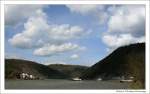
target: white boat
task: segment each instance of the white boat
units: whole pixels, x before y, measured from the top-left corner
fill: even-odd
[[[134,81],[130,79],[128,80],[120,80],[120,82],[132,82]]]
[[[83,80],[77,77],[76,78],[72,78],[73,81],[80,81]]]
[[[96,80],[100,81],[103,79],[99,78]]]

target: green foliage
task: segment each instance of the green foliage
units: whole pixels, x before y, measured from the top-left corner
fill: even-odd
[[[140,81],[136,81],[136,82],[131,83],[129,87],[132,89],[144,89],[145,88],[144,83]]]
[[[66,78],[68,77],[64,74],[56,70],[52,69],[47,66],[40,64],[39,64],[35,62],[25,60],[11,59],[6,59],[5,62],[5,78],[8,79],[16,79],[16,75],[23,72],[30,74],[32,74],[38,77],[43,78]]]
[[[16,75],[23,72],[30,74],[32,74],[38,77],[42,78],[46,78],[61,79],[66,79],[74,77],[79,77],[86,68],[87,70],[87,67],[86,66],[74,65],[70,65],[56,64],[52,64],[48,66],[43,65],[35,62],[25,60],[11,59],[6,59],[5,62],[5,78],[8,79],[16,79]]]
[[[69,76],[69,78],[78,77],[80,77],[83,71],[84,71],[89,67],[77,65],[71,65],[57,64],[52,64],[50,65],[49,66],[49,67],[55,70],[57,70]]]

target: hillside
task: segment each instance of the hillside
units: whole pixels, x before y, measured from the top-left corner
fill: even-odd
[[[8,79],[16,79],[16,75],[19,73],[23,73],[22,72],[34,75],[38,77],[43,79],[48,78],[64,78],[68,77],[64,74],[56,70],[52,69],[47,66],[31,61],[24,60],[14,59],[5,59],[5,78]]]
[[[111,79],[113,77],[119,77],[123,76],[127,78],[128,77],[133,76],[134,78],[134,80],[139,81],[143,88],[144,88],[145,76],[145,43],[138,43],[136,44],[132,44],[127,46],[121,47],[117,49],[105,58],[89,68],[85,71],[81,77],[83,79],[95,79],[100,78],[98,77],[108,80],[106,79]]]
[[[71,65],[57,64],[51,64],[47,66],[49,66],[49,67],[55,70],[57,70],[67,75],[71,78],[76,77],[80,77],[83,71],[84,71],[89,67],[77,65]]]

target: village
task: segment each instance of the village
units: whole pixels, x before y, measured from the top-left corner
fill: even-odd
[[[29,73],[25,73],[23,72],[21,73],[17,73],[16,76],[17,79],[28,80],[36,80],[40,79],[40,78],[36,76]]]

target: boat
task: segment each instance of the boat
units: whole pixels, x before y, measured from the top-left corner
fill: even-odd
[[[80,81],[83,80],[77,77],[76,78],[72,78],[73,81]]]
[[[130,79],[128,80],[120,80],[120,82],[132,82],[134,81]]]
[[[96,80],[100,81],[103,79],[99,78]]]

